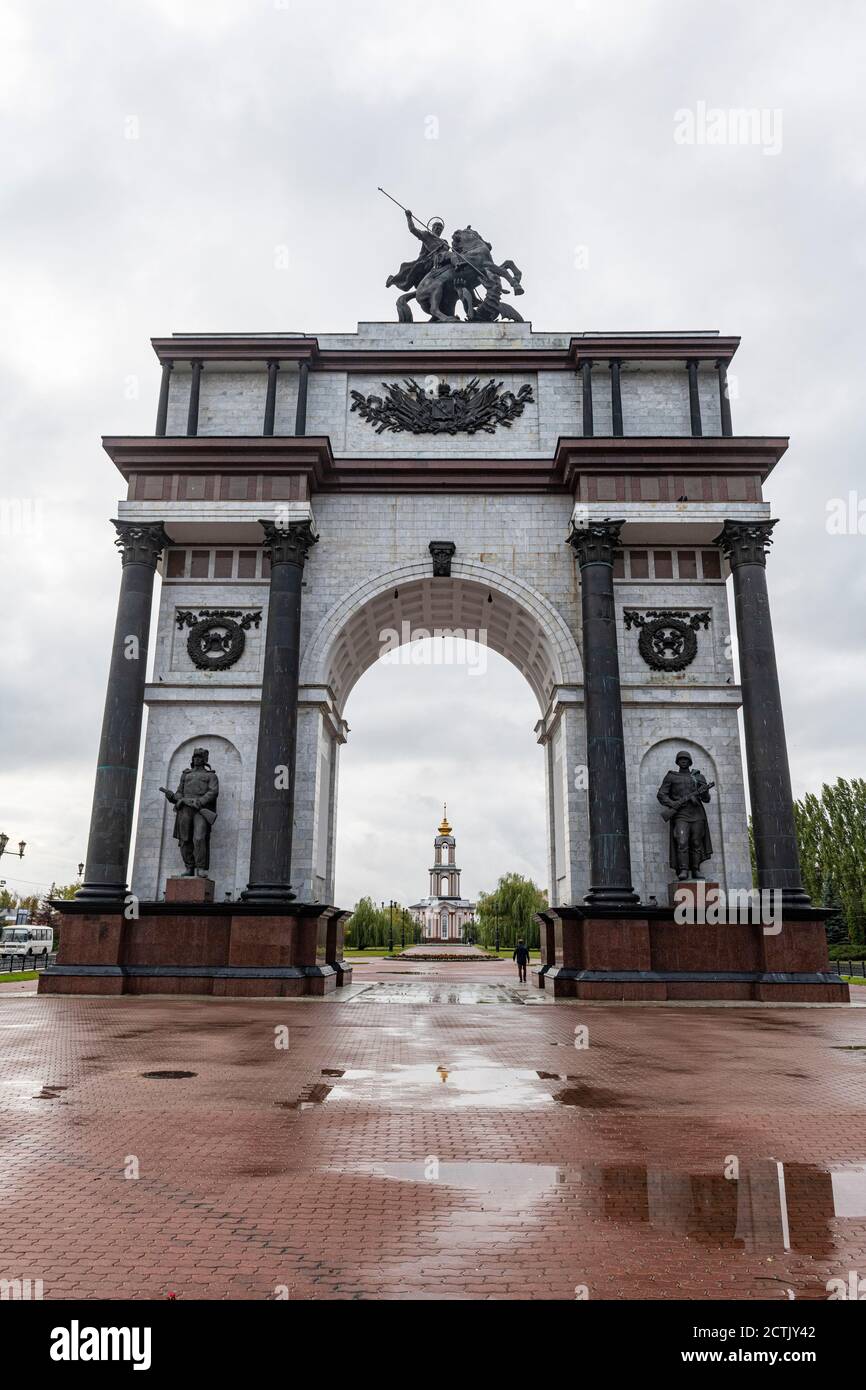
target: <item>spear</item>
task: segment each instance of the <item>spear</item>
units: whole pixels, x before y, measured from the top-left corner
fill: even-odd
[[[429,230],[428,223],[422,223],[413,214],[409,213],[409,210],[379,185],[376,190],[381,192],[405,212],[411,216],[415,222]]]
[[[414,222],[418,222],[418,227],[423,227],[430,231],[430,222],[420,222],[414,213],[409,213],[410,208],[404,207],[402,203],[398,203],[397,197],[392,197],[388,191],[377,184],[376,188],[378,193],[384,193],[385,197],[391,197],[391,202],[396,204],[404,213],[408,213],[413,221]],[[455,247],[451,246],[450,253],[454,256],[471,270],[477,271],[478,267],[465,258],[467,256],[461,256],[460,252],[456,252]],[[511,292],[503,289],[503,295],[506,295]]]
[[[429,223],[422,223],[406,208],[396,199],[380,186],[377,186],[377,191],[381,192],[405,212],[411,216],[415,222],[429,230]],[[470,269],[477,270],[473,263],[460,253],[454,250],[452,245],[451,254],[457,257],[461,263],[470,267]],[[509,290],[503,291],[507,294]]]

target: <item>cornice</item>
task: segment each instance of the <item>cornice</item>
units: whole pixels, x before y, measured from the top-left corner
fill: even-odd
[[[185,364],[192,361],[230,363],[261,363],[263,368],[269,361],[305,363],[314,371],[408,372],[433,371],[472,372],[575,371],[581,362],[592,361],[602,367],[613,357],[623,362],[676,363],[692,359],[713,364],[719,360],[729,364],[739,345],[739,337],[690,334],[654,335],[574,335],[566,347],[462,347],[434,348],[421,345],[408,349],[322,348],[316,336],[286,335],[222,335],[192,334],[152,338],[152,348],[161,363]]]
[[[553,458],[459,457],[334,457],[328,436],[127,436],[103,438],[103,447],[126,480],[134,473],[203,472],[295,473],[309,477],[311,491],[396,492],[572,492],[581,473],[662,471],[744,473],[766,478],[787,448],[788,440],[780,437],[560,437]]]
[[[788,447],[788,437],[710,436],[559,437],[553,463],[568,487],[577,474],[585,472],[627,472],[681,470],[691,472],[758,473],[763,479],[767,477]]]
[[[308,474],[317,483],[327,476],[334,463],[329,437],[323,436],[107,436],[102,439],[103,448],[126,480],[132,473],[180,471],[187,472],[239,471],[284,474],[297,472]]]
[[[151,338],[151,345],[160,362],[188,363],[194,360],[206,362],[261,362],[264,367],[269,359],[312,363],[318,355],[318,340],[314,337],[299,336],[225,335],[191,334],[185,335]]]
[[[571,338],[568,351],[569,360],[574,366],[585,360],[605,364],[612,358],[628,361],[686,361],[692,359],[702,362],[730,362],[740,344],[739,336],[710,336],[695,334],[682,334],[663,336],[649,334],[644,337],[611,334],[602,336],[576,336]]]

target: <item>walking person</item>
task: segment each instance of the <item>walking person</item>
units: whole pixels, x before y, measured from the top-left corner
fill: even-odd
[[[529,950],[523,941],[519,940],[513,953],[513,960],[517,961],[519,976],[519,982],[523,983],[527,983],[527,967],[529,960]]]

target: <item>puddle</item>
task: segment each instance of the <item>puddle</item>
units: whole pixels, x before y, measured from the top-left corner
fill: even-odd
[[[352,1068],[323,1070],[322,1074],[338,1078],[337,1084],[322,1088],[327,1094],[320,1097],[332,1103],[386,1104],[399,1108],[423,1108],[427,1105],[436,1107],[535,1108],[554,1104],[550,1089],[539,1080],[537,1071],[461,1062],[398,1066],[380,1070]],[[310,1103],[319,1103],[319,1098],[307,1095],[312,1088],[308,1087],[299,1100]],[[298,1102],[284,1102],[282,1108],[298,1108]]]
[[[710,1249],[730,1248],[765,1255],[795,1250],[819,1259],[832,1256],[837,1238],[850,1242],[851,1236],[839,1230],[838,1222],[866,1219],[866,1163],[827,1169],[761,1158],[740,1164],[738,1179],[728,1179],[722,1171],[704,1172],[673,1171],[640,1164],[578,1166],[485,1162],[440,1162],[430,1156],[424,1160],[401,1162],[361,1162],[335,1166],[327,1171],[458,1191],[468,1195],[487,1194],[504,1210],[537,1211],[539,1200],[554,1193],[595,1227],[601,1220],[620,1226],[642,1226],[654,1233],[682,1238]]]
[[[557,1165],[526,1164],[507,1162],[440,1162],[429,1159],[415,1162],[360,1163],[339,1170],[400,1182],[423,1183],[471,1192],[491,1193],[516,1205],[533,1202],[552,1191],[565,1177]]]
[[[158,1070],[140,1074],[143,1079],[185,1079],[197,1076],[196,1072],[183,1070]]]
[[[469,983],[457,984],[445,987],[432,983],[403,984],[376,983],[371,985],[348,1001],[353,1004],[362,1003],[404,1004],[523,1005],[527,1002],[526,998],[516,990],[504,985]]]

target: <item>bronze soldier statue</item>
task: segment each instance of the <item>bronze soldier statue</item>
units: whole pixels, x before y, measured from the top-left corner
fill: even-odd
[[[679,880],[704,878],[700,871],[701,863],[712,857],[713,852],[707,818],[703,803],[710,802],[710,789],[715,783],[708,783],[701,773],[692,769],[692,757],[683,750],[676,755],[677,770],[667,771],[656,797],[666,810],[662,813],[670,825],[670,866],[677,874]]]
[[[159,788],[175,808],[174,838],[178,840],[181,853],[186,869],[184,876],[207,877],[209,868],[209,847],[211,828],[216,818],[215,807],[219,791],[217,774],[210,768],[208,750],[200,748],[193,751],[190,768],[183,770],[177,792],[172,792],[163,787]]]

